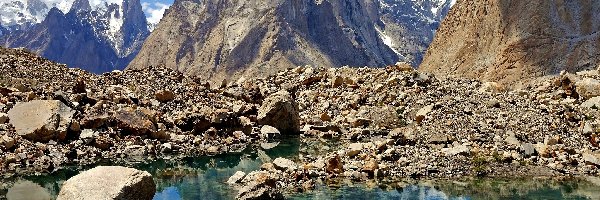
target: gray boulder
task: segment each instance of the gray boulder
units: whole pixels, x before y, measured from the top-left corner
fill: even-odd
[[[24,103],[19,103],[8,112],[9,122],[15,127],[16,133],[24,138],[35,141],[45,142],[51,140],[62,140],[66,137],[67,131],[72,121],[75,111],[70,108],[60,101],[54,100],[36,100]]]
[[[285,135],[294,134],[298,134],[300,130],[300,122],[299,109],[297,104],[292,98],[290,94],[286,91],[280,91],[266,98],[263,103],[258,112],[258,123],[261,125],[269,125],[275,127]]]
[[[137,200],[152,199],[156,191],[156,187],[151,175],[147,172],[125,167],[109,166],[101,166],[84,172],[64,182],[57,199],[60,200],[91,200],[106,199]]]

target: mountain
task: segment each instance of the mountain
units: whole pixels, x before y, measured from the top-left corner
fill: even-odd
[[[348,65],[357,67],[366,66],[381,67],[401,61],[418,63],[420,56],[427,47],[440,20],[451,5],[451,1],[429,0],[408,1],[404,0],[345,0],[341,1],[327,0],[318,1],[308,0],[289,1],[285,0],[251,1],[217,0],[177,0],[165,13],[164,17],[143,45],[142,50],[128,67],[132,69],[143,69],[149,66],[163,65],[203,79],[217,81],[224,79],[232,79],[242,76],[248,77],[271,74],[282,69],[302,65],[333,67]]]
[[[10,47],[23,47],[51,60],[64,63],[71,67],[78,67],[92,72],[99,73],[120,69],[124,69],[137,53],[145,39],[149,34],[146,19],[139,0],[124,0],[121,4],[103,1],[92,5],[88,0],[76,0],[66,14],[56,7],[51,8],[43,21],[23,30],[14,30],[0,38],[0,45]]]
[[[51,8],[55,7],[66,13],[71,6],[74,0],[4,0],[0,2],[0,24],[4,25],[5,33],[7,31],[22,30],[43,21]]]
[[[516,87],[536,77],[559,74],[563,70],[574,72],[586,69],[595,69],[600,62],[600,1],[547,1],[543,0],[525,1],[483,0],[475,1],[459,0],[443,22],[419,70],[442,76],[448,75],[479,79],[501,83],[509,87]]]

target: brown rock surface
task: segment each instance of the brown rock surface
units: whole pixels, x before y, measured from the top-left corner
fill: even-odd
[[[598,32],[600,28],[600,1],[566,1],[562,0],[550,1],[543,0],[523,1],[485,0],[477,1],[459,0],[441,26],[420,67],[421,71],[433,73],[437,75],[451,75],[493,81],[510,86],[516,86],[534,77],[557,74],[563,70],[571,72],[596,68],[600,62],[600,36]]]

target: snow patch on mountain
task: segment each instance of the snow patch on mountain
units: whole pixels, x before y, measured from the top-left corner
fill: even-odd
[[[59,9],[63,12],[67,12],[70,8],[74,0],[0,0],[0,23],[5,27],[11,29],[23,29],[34,24],[39,23],[44,20],[51,8],[55,7]]]

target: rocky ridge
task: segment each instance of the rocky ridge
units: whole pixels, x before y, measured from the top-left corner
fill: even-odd
[[[574,73],[578,71],[596,69],[600,63],[600,37],[598,33],[600,29],[600,1],[519,1],[485,0],[479,1],[459,0],[443,22],[420,67],[421,71],[432,73],[439,77],[452,76],[485,81],[493,81],[511,88],[526,87],[527,82],[540,77],[558,75],[562,70]]]
[[[280,191],[292,188],[311,189],[316,183],[343,178],[360,182],[373,179],[394,180],[406,178],[428,178],[476,176],[565,176],[598,175],[600,166],[598,136],[600,126],[598,92],[600,76],[597,69],[573,74],[567,73],[533,84],[528,88],[506,92],[495,83],[455,79],[439,79],[412,69],[410,65],[399,63],[384,69],[362,68],[326,68],[298,67],[282,71],[266,78],[246,79],[213,85],[166,68],[154,67],[144,71],[129,70],[96,75],[59,65],[20,50],[1,49],[0,53],[1,113],[8,113],[22,102],[42,101],[59,101],[75,111],[65,137],[57,137],[47,142],[19,136],[10,117],[1,124],[0,161],[2,174],[49,172],[66,165],[94,163],[101,159],[118,160],[145,160],[167,157],[211,155],[235,151],[299,131],[303,144],[296,160],[277,159],[264,165],[262,171],[241,173],[230,183],[240,189],[240,197],[266,196],[279,197]],[[288,116],[292,123],[280,124],[282,120],[260,121],[261,113],[272,113],[278,110],[284,112],[272,116]],[[298,131],[280,130],[274,127],[294,127]]]

